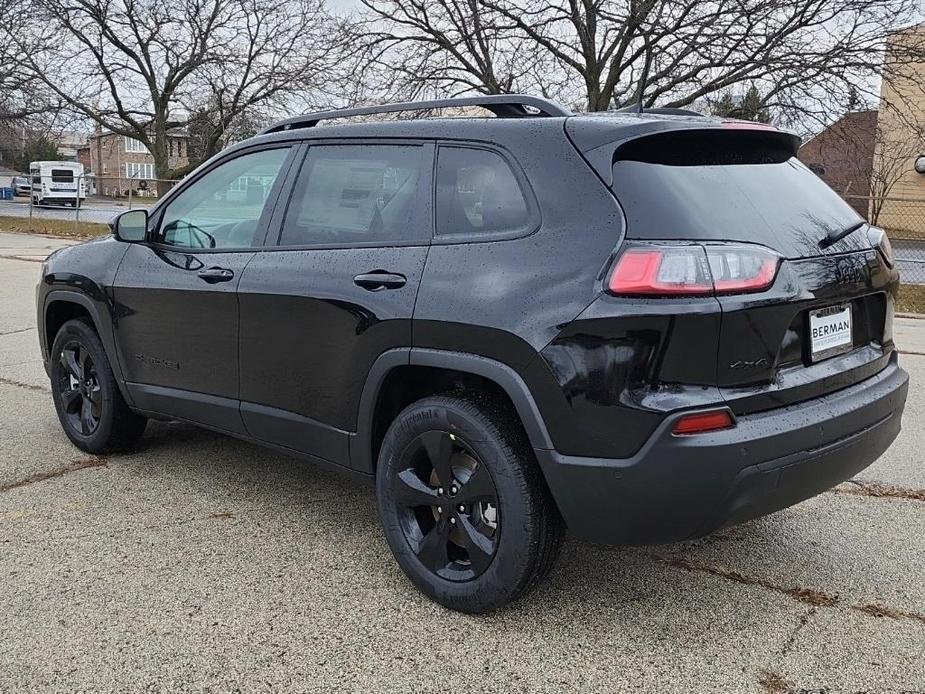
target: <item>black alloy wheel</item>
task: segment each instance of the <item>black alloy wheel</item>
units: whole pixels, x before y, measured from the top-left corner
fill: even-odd
[[[103,400],[102,391],[97,374],[97,369],[89,350],[77,340],[71,340],[64,345],[58,356],[58,363],[55,370],[58,385],[57,392],[67,425],[75,432],[85,436],[91,436],[98,429],[102,414]]]
[[[401,569],[421,592],[445,607],[467,613],[482,613],[497,609],[520,597],[549,574],[561,541],[563,525],[516,413],[497,399],[475,392],[455,392],[425,397],[407,406],[394,419],[386,432],[379,451],[376,474],[376,486],[379,514],[386,540]]]
[[[103,345],[92,323],[87,318],[75,318],[64,323],[56,333],[49,354],[50,383],[56,412],[65,434],[79,448],[89,453],[97,454],[130,450],[142,435],[146,426],[146,418],[131,411],[122,396]]]
[[[481,463],[472,449],[458,435],[445,431],[429,431],[414,438],[403,451],[393,479],[393,497],[402,529],[409,546],[422,564],[434,574],[451,581],[467,581],[481,575],[490,564],[496,552],[501,531],[497,490],[488,467]]]

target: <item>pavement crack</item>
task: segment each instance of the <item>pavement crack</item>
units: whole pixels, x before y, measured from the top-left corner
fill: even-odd
[[[0,336],[4,336],[22,333],[37,329],[34,326],[30,327],[13,330],[2,332],[0,332]]]
[[[785,656],[793,646],[800,631],[807,625],[809,621],[816,613],[818,609],[816,606],[812,606],[806,613],[801,616],[799,622],[790,634],[786,642],[780,650],[779,655],[781,657]]]
[[[878,498],[884,498],[925,501],[925,489],[914,489],[879,483],[851,480],[835,487],[831,491],[836,494],[863,496]]]
[[[869,615],[880,618],[884,617],[896,620],[905,619],[917,621],[925,624],[925,614],[898,609],[887,606],[880,603],[871,603],[862,605],[852,605],[851,608]]]
[[[33,384],[25,383],[2,377],[0,377],[0,384],[12,386],[40,392],[50,392],[50,388]]]
[[[0,484],[0,492],[6,492],[14,489],[59,477],[78,471],[91,468],[106,467],[107,463],[106,459],[96,456],[92,456],[82,459],[68,465],[45,472],[37,473],[27,477],[10,483]]]
[[[22,256],[0,254],[0,259],[26,262],[41,263],[43,262],[43,259],[37,258],[33,258]]]
[[[778,585],[764,579],[744,574],[733,569],[721,566],[702,564],[678,557],[668,557],[657,554],[652,554],[653,558],[663,563],[692,572],[706,573],[746,585],[754,585],[786,595],[797,601],[816,607],[830,607],[836,605],[839,599],[837,595],[831,595],[818,589],[795,586],[790,587]]]

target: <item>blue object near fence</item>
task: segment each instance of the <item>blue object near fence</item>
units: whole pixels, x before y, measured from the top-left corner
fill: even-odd
[[[14,200],[14,189],[11,187],[0,187],[0,200]]]

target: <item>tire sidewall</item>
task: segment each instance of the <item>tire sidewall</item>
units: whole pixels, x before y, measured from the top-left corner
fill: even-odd
[[[55,409],[64,432],[73,443],[83,450],[94,453],[103,452],[111,436],[114,420],[114,399],[116,384],[103,346],[95,330],[84,321],[75,319],[65,323],[56,335],[51,352],[51,384]],[[89,435],[85,435],[73,429],[68,422],[62,403],[58,386],[60,371],[63,367],[60,363],[61,351],[66,344],[73,341],[78,341],[89,351],[96,369],[97,380],[101,388],[102,400],[99,424],[94,432]]]
[[[465,409],[453,406],[450,398],[431,398],[409,406],[398,416],[386,434],[380,452],[376,484],[380,518],[388,543],[400,566],[420,590],[440,603],[465,612],[482,612],[502,605],[518,594],[530,572],[535,551],[530,530],[535,520],[530,518],[530,504],[526,496],[527,487],[517,466],[510,458],[510,449],[487,424]],[[391,483],[405,447],[421,434],[434,430],[450,432],[464,441],[490,473],[498,494],[500,533],[495,555],[485,572],[468,581],[452,581],[434,574],[419,561],[406,540],[393,497]]]

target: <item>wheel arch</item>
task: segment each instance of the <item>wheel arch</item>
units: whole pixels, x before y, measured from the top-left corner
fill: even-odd
[[[59,289],[48,292],[44,299],[40,329],[41,350],[46,371],[50,373],[51,348],[58,331],[65,322],[74,318],[83,317],[89,318],[102,343],[119,389],[127,403],[132,404],[129,393],[125,387],[120,363],[117,357],[110,321],[105,320],[98,306],[89,296],[76,291]]]
[[[493,359],[469,353],[425,348],[398,348],[383,353],[372,365],[360,398],[356,433],[350,439],[350,453],[351,467],[360,472],[374,475],[381,431],[377,431],[377,416],[388,381],[398,370],[410,367],[419,367],[423,370],[430,369],[482,379],[505,395],[519,419],[532,447],[542,449],[554,449],[551,438],[535,399],[523,378],[511,367]]]

